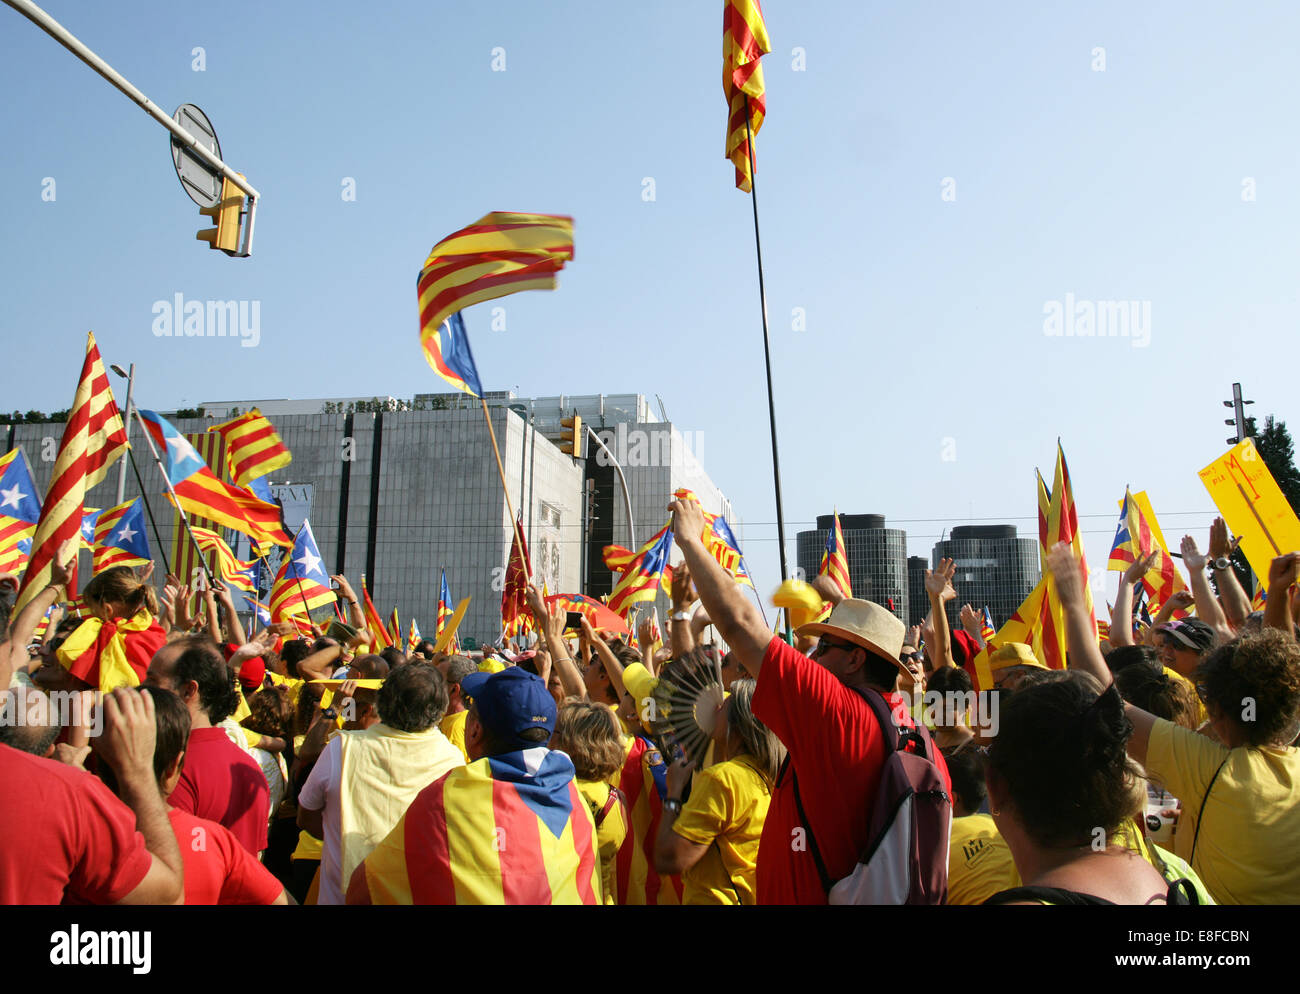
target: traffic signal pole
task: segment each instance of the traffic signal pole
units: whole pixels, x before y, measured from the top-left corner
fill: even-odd
[[[241,256],[251,255],[255,209],[260,194],[251,184],[207,148],[187,130],[162,111],[140,91],[31,0],[2,0],[8,5],[38,26],[140,107],[173,135],[175,139],[246,195],[249,201]]]

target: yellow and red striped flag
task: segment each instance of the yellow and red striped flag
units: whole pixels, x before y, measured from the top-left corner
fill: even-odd
[[[361,588],[364,611],[368,630],[371,636],[370,651],[377,652],[392,645],[393,641],[390,637],[386,629],[382,618],[378,613],[370,597],[366,584],[365,574],[361,575]]]
[[[752,142],[764,122],[766,104],[764,82],[760,58],[771,51],[759,0],[726,0],[724,7],[723,74],[724,93],[728,106],[728,115],[725,154],[734,164],[736,187],[745,192],[752,191]],[[748,137],[746,125],[747,115],[749,119]]]
[[[216,571],[225,584],[250,594],[255,592],[255,586],[249,572],[254,567],[256,560],[246,562],[238,559],[225,541],[216,531],[200,526],[191,524],[191,531],[200,550],[206,555],[214,555],[216,564]]]
[[[93,532],[93,573],[97,573],[114,566],[134,566],[147,564],[152,559],[145,531],[143,499],[137,497],[129,501],[101,511],[95,520]]]
[[[390,833],[364,860],[364,871],[372,902],[377,905],[428,905],[602,904],[601,870],[592,815],[575,782],[572,761],[563,753],[536,748],[497,755],[457,768],[421,791]]]
[[[208,432],[218,432],[224,440],[230,478],[237,486],[247,487],[252,481],[291,464],[291,454],[269,420],[255,408],[249,412],[224,424],[208,428]]]
[[[123,455],[127,448],[125,431],[92,333],[88,333],[84,362],[47,493],[33,538],[30,558],[14,608],[15,614],[50,582],[52,562],[62,542],[78,537],[81,529],[86,492],[104,479],[112,462]],[[74,589],[76,563],[72,564]]]
[[[829,532],[818,572],[818,576],[829,576],[837,585],[845,598],[853,598],[842,529],[836,509],[833,513],[833,526]]]
[[[572,217],[528,213],[492,212],[434,245],[420,272],[417,282],[422,346],[429,365],[460,389],[465,389],[458,361],[449,363],[445,351],[456,343],[441,340],[442,324],[454,313],[476,303],[531,289],[555,289],[556,275],[574,255]]]
[[[400,623],[398,615],[398,609],[394,607],[390,616],[387,631],[392,641],[392,644],[400,649],[402,642],[402,636]]]

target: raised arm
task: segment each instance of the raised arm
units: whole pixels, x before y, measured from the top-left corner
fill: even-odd
[[[75,560],[78,549],[78,539],[69,539],[61,545],[51,564],[51,581],[11,620],[6,641],[0,644],[0,694],[8,687],[14,672],[27,666],[28,658],[27,646],[31,642],[38,624],[48,609],[67,596],[67,585],[71,579],[71,565]]]
[[[683,555],[699,597],[722,638],[729,645],[739,661],[752,676],[758,677],[767,648],[773,637],[757,606],[746,597],[741,587],[709,553],[702,540],[705,523],[700,505],[693,501],[674,500],[668,507],[673,513],[674,538]]]
[[[1282,632],[1290,639],[1295,640],[1294,627],[1290,611],[1289,589],[1295,581],[1300,570],[1300,553],[1292,552],[1273,559],[1270,565],[1268,579],[1268,596],[1265,602],[1264,621],[1265,626],[1275,628]]]
[[[944,605],[947,600],[955,598],[956,594],[950,582],[955,572],[955,564],[951,558],[940,559],[937,570],[925,572],[924,581],[930,604],[935,643],[930,647],[932,664],[936,670],[952,665],[951,636],[949,624]]]
[[[690,623],[689,608],[697,599],[697,594],[691,580],[691,574],[688,562],[683,562],[674,569],[671,585],[672,608],[669,627],[670,645],[674,658],[679,657],[695,647],[694,631]]]
[[[551,663],[555,667],[566,695],[586,699],[586,690],[582,675],[569,652],[563,637],[566,613],[560,603],[556,601],[554,613],[548,613],[541,593],[536,586],[528,585],[526,592],[527,602],[539,630],[542,634],[551,658]]]
[[[1156,550],[1147,556],[1139,556],[1128,567],[1121,576],[1115,602],[1111,611],[1109,641],[1113,647],[1133,645],[1132,618],[1135,585],[1144,577],[1161,553]]]
[[[365,615],[358,598],[353,589],[343,574],[337,574],[329,578],[337,584],[339,596],[347,601],[349,620],[352,627],[362,630],[368,630]]]
[[[1243,624],[1250,611],[1250,603],[1236,576],[1229,559],[1236,546],[1236,542],[1230,541],[1225,520],[1217,516],[1211,526],[1208,554],[1219,594],[1219,600],[1228,624],[1235,630]],[[1224,569],[1215,564],[1226,562]]]
[[[626,692],[623,676],[623,665],[608,644],[592,627],[585,614],[582,619],[582,625],[583,633],[594,649],[620,700],[622,699]]]
[[[298,664],[298,671],[304,680],[330,679],[334,669],[334,663],[342,657],[342,646],[336,642],[304,657]]]
[[[1184,565],[1188,570],[1191,588],[1194,596],[1198,617],[1212,628],[1220,640],[1226,641],[1232,638],[1233,632],[1216,597],[1210,587],[1205,571],[1207,560],[1199,551],[1196,542],[1189,534],[1182,539],[1181,548]]]
[[[221,614],[224,619],[226,632],[230,642],[236,645],[244,645],[248,639],[241,622],[229,588],[225,583],[217,582],[214,587]]]

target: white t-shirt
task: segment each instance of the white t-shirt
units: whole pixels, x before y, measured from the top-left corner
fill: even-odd
[[[345,886],[341,878],[342,862],[341,823],[339,795],[341,779],[341,736],[335,735],[326,745],[299,794],[299,806],[322,811],[323,831],[320,882],[317,901],[319,905],[343,905],[345,901]]]
[[[249,751],[261,768],[270,792],[270,818],[272,823],[284,797],[287,780],[284,761],[281,755],[259,748],[254,748]]]

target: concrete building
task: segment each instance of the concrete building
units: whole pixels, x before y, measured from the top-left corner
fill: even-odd
[[[473,597],[460,633],[480,641],[495,640],[500,630],[500,596],[513,532],[480,402],[461,394],[428,394],[404,402],[390,397],[207,401],[202,404],[203,419],[173,419],[176,429],[191,436],[256,407],[271,419],[294,459],[270,480],[291,533],[309,519],[327,571],[344,573],[358,590],[362,572],[377,608],[385,616],[396,605],[404,632],[413,616],[426,636],[434,632],[440,568],[445,567],[453,598]],[[599,557],[604,544],[631,545],[628,517],[614,467],[594,445],[578,461],[559,449],[560,419],[577,411],[606,441],[626,473],[637,543],[643,542],[667,521],[666,505],[675,487],[693,488],[708,510],[722,512],[743,540],[729,501],[706,475],[685,433],[653,417],[641,395],[520,398],[504,391],[486,396],[513,505],[522,515],[535,577],[552,592],[608,593],[614,579]],[[161,582],[164,556],[174,560],[187,546],[177,542],[179,520],[165,499],[163,481],[134,425],[135,456],[162,543],[149,534]],[[24,446],[42,495],[48,484],[63,424],[8,426],[9,444]],[[87,497],[87,507],[106,507],[116,503],[117,466]],[[251,559],[246,539],[230,531],[225,535],[237,554]],[[129,470],[125,497],[130,500],[140,492]],[[90,576],[89,553],[83,553],[82,577]],[[661,598],[661,621],[666,628],[667,597]],[[273,569],[281,563],[279,550],[270,557]]]
[[[872,514],[842,515],[840,520],[853,595],[886,606],[892,601],[894,614],[905,620],[909,617],[909,603],[910,595],[907,570],[906,533],[901,529],[885,528],[885,516]],[[807,578],[817,574],[827,538],[833,527],[833,515],[819,515],[816,530],[800,531],[797,536],[797,564]]]
[[[1040,579],[1038,543],[1036,539],[1018,537],[1015,525],[970,525],[953,527],[949,539],[936,543],[933,550],[933,564],[944,558],[953,558],[956,570],[952,581],[958,597],[947,605],[950,623],[956,626],[961,605],[968,602],[978,609],[988,605],[996,627],[1000,627],[1020,605]]]

